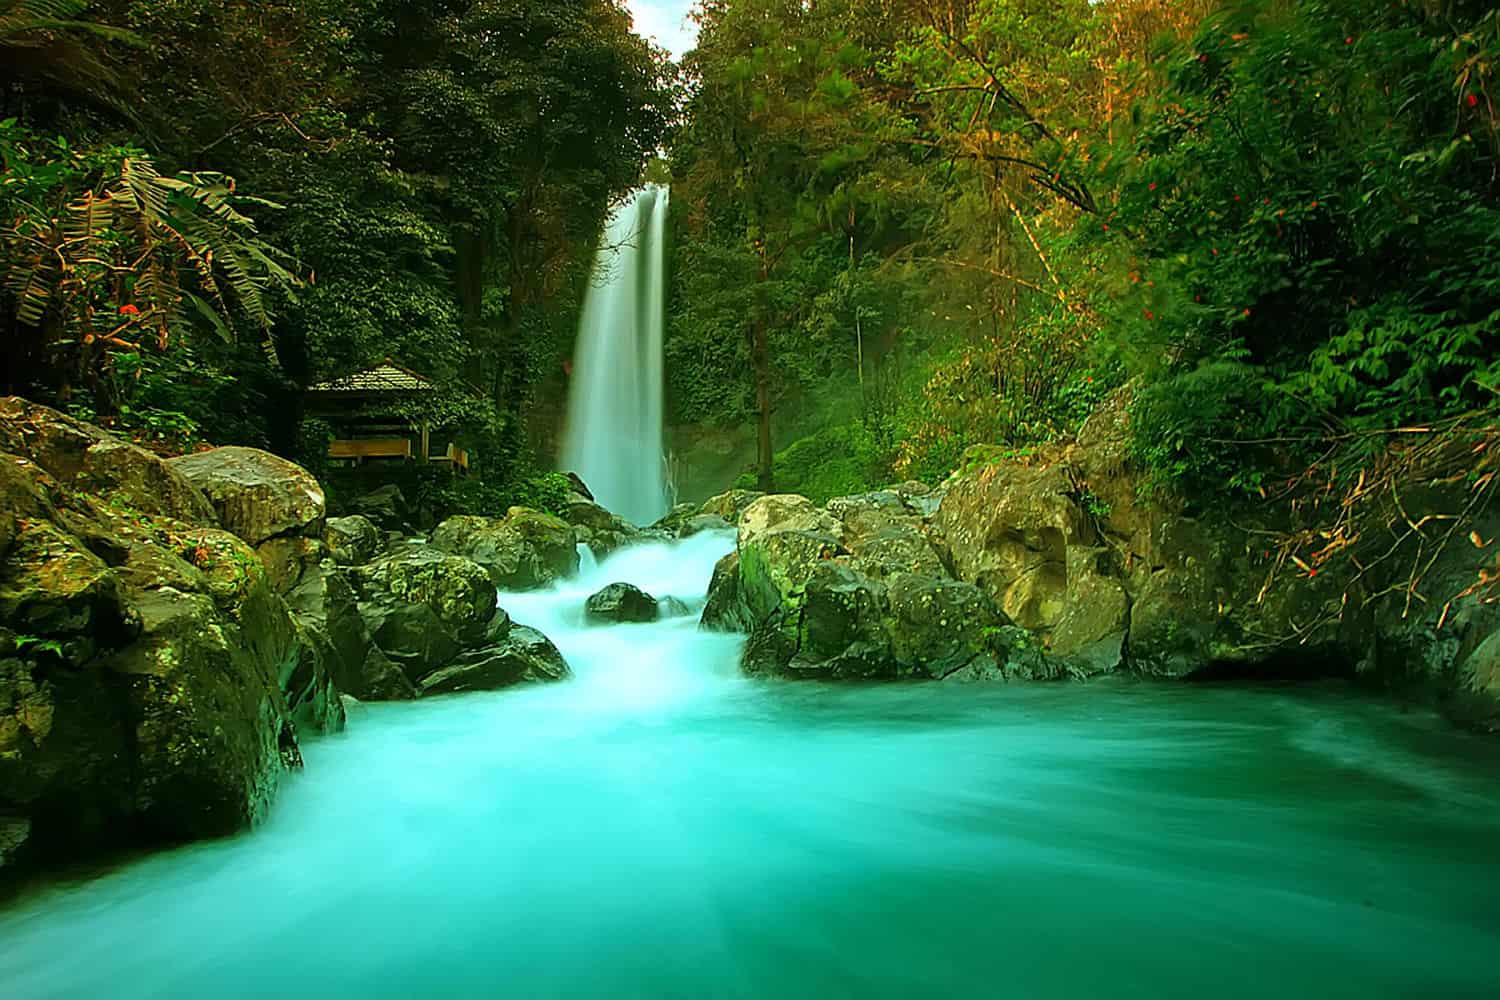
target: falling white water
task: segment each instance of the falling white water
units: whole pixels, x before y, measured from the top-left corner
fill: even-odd
[[[663,386],[664,234],[669,195],[667,187],[649,185],[631,195],[611,216],[595,265],[580,324],[562,455],[563,468],[578,473],[602,505],[637,524],[649,524],[664,515],[667,505],[662,442]]]

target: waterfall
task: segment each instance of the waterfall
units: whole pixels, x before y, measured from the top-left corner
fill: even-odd
[[[611,216],[595,264],[581,319],[576,348],[562,456],[563,467],[579,474],[602,505],[638,524],[649,524],[665,514],[667,503],[662,441],[663,391],[664,232],[669,196],[667,187],[649,185],[631,195]]]

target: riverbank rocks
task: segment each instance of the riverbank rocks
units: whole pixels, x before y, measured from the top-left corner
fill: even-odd
[[[337,564],[346,567],[360,565],[369,561],[377,555],[383,543],[382,534],[369,519],[361,515],[353,515],[345,517],[330,518],[326,521],[324,539],[330,555]]]
[[[456,516],[443,521],[432,534],[431,543],[437,549],[472,560],[484,568],[495,587],[507,591],[524,591],[543,587],[575,572],[579,564],[576,533],[571,525],[559,518],[527,508],[512,507],[504,518],[488,518],[476,516]]]
[[[609,585],[589,597],[585,604],[585,616],[589,621],[599,623],[654,622],[661,615],[657,600],[637,587],[627,583],[617,582]]]
[[[805,678],[846,679],[943,678],[983,662],[987,670],[1004,676],[1011,663],[1003,629],[1010,624],[978,587],[952,579],[925,535],[921,519],[896,493],[843,498],[821,510],[801,496],[764,496],[751,501],[740,517],[737,551],[717,564],[701,622],[704,628],[750,633],[742,664],[746,672]]]
[[[378,651],[404,674],[407,684],[396,682],[368,660],[361,666],[367,698],[404,696],[409,689],[422,694],[497,687],[524,681],[558,680],[568,675],[567,665],[549,642],[542,649],[531,630],[521,631],[497,604],[496,589],[485,569],[473,560],[424,545],[408,542],[352,572],[360,614]]]
[[[569,498],[561,518],[574,528],[576,542],[588,545],[596,558],[602,558],[612,552],[638,539],[641,533],[637,527],[582,495],[575,494]]]
[[[264,565],[246,541],[221,527],[219,514],[187,476],[153,454],[45,407],[13,398],[0,400],[0,839],[0,874],[129,846],[232,833],[262,816],[275,793],[281,772],[300,763],[298,735],[342,725],[342,704],[331,684],[301,664],[305,641]]]
[[[1495,538],[1500,537],[1500,511],[1474,500],[1473,487],[1456,483],[1412,483],[1371,522],[1364,573],[1347,560],[1311,568],[1284,561],[1265,541],[1286,530],[1267,505],[1242,504],[1231,510],[1194,514],[1170,497],[1146,499],[1128,447],[1128,402],[1123,395],[1106,401],[1071,442],[1027,454],[982,448],[966,458],[963,471],[935,490],[909,483],[817,506],[795,495],[755,497],[737,512],[738,550],[717,565],[701,621],[704,628],[748,632],[745,670],[794,677],[855,678],[941,677],[955,681],[1086,678],[1121,670],[1165,678],[1356,676],[1402,691],[1435,695],[1453,715],[1500,729],[1500,603],[1494,602]],[[1452,524],[1460,514],[1469,539],[1413,530],[1411,524]],[[1424,568],[1419,594],[1405,586],[1413,564]]]
[[[424,678],[421,683],[421,693],[425,696],[475,690],[493,690],[525,682],[553,682],[563,680],[572,675],[568,665],[553,643],[538,630],[514,624],[500,642],[461,654],[452,664]]]
[[[703,515],[714,515],[722,518],[732,526],[737,526],[745,510],[754,502],[766,494],[762,492],[742,489],[734,489],[710,498],[698,508],[697,513]]]

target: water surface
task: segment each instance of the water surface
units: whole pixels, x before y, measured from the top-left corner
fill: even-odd
[[[93,881],[34,894],[0,915],[0,994],[8,998],[638,997],[642,998],[1073,997],[1492,997],[1500,995],[1500,752],[1493,743],[1338,688],[1252,689],[1141,684],[833,687],[754,682],[736,676],[737,638],[699,634],[692,619],[589,630],[580,625],[582,598],[613,578],[699,602],[713,559],[732,543],[704,535],[682,546],[631,549],[554,593],[503,598],[512,615],[555,636],[579,676],[567,684],[357,709],[346,734],[306,746],[306,771],[288,781],[271,820],[253,834],[156,855]]]

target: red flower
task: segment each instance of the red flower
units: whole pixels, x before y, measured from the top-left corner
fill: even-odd
[[[1353,36],[1349,36],[1345,38],[1346,45],[1352,45],[1354,41]]]
[[[1211,248],[1211,252],[1213,256],[1218,256],[1219,252],[1218,248]]]
[[[139,315],[140,311],[137,306],[131,304],[127,304],[120,307],[119,308],[120,315],[134,316]]]
[[[1466,100],[1469,107],[1474,109],[1478,104],[1478,100],[1477,96],[1471,93],[1466,96]]]
[[[1144,313],[1145,318],[1149,321],[1154,321],[1155,317],[1152,311],[1148,310],[1145,310]]]
[[[1248,319],[1251,315],[1251,309],[1247,308],[1243,310],[1243,315]]]
[[[1308,569],[1308,578],[1313,578],[1318,575],[1318,571],[1315,569]]]
[[[1233,199],[1236,203],[1241,201],[1241,196],[1237,194],[1236,194]]]
[[[1151,182],[1148,186],[1148,190],[1154,192],[1157,187],[1157,182]]]
[[[1208,63],[1208,57],[1205,53],[1199,56],[1199,63]]]
[[[1102,229],[1103,231],[1107,232],[1111,229],[1110,228],[1108,224],[1103,224]]]

